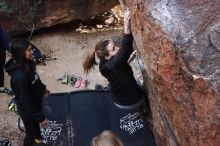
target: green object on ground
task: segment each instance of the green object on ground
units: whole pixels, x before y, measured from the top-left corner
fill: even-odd
[[[68,80],[69,76],[66,72],[62,78],[62,84],[68,84]]]

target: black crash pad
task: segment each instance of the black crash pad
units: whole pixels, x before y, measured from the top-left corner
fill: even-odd
[[[123,142],[125,146],[155,146],[155,143],[153,135],[148,125],[148,123],[145,117],[139,117],[138,109],[134,109],[130,110],[120,109],[114,105],[111,99],[111,93],[106,91],[84,90],[86,91],[77,91],[69,93],[61,93],[53,94],[49,97],[44,98],[43,110],[49,122],[48,128],[41,128],[41,132],[48,146],[90,146],[90,142],[93,137],[99,134],[104,130],[110,130],[117,134]]]

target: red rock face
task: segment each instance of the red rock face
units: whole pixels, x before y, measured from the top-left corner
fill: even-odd
[[[119,2],[116,0],[101,0],[103,1],[95,0],[55,0],[46,0],[48,1],[40,0],[31,0],[33,1],[26,0],[22,1],[18,0],[12,0],[8,1],[0,1],[0,17],[1,23],[5,29],[13,34],[23,33],[31,30],[33,25],[34,25],[36,29],[53,26],[53,25],[65,23],[75,20],[84,20],[97,15],[101,14],[115,6]]]
[[[126,0],[131,9],[132,17],[132,29],[135,40],[145,66],[145,80],[148,87],[149,97],[152,112],[153,116],[154,132],[158,146],[215,146],[220,145],[220,22],[220,0],[183,0],[185,1],[169,0],[158,1],[154,0],[149,1],[143,0]]]

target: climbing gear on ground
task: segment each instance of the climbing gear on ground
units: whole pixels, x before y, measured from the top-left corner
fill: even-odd
[[[8,141],[10,140],[0,140],[0,146],[12,146],[10,142]]]
[[[8,109],[16,113],[17,113],[17,105],[15,97],[11,99],[8,105]]]
[[[109,83],[108,85],[103,88],[105,92],[106,91],[110,91],[111,89],[111,87]]]
[[[81,78],[78,78],[76,82],[75,83],[74,87],[77,88],[79,88],[82,80]]]
[[[104,87],[100,84],[96,84],[95,86],[95,90],[100,90],[98,91],[104,90]]]
[[[77,78],[73,75],[69,75],[68,78],[68,84],[72,86],[74,86],[77,80]]]
[[[110,91],[111,89],[110,84],[108,84],[108,85],[104,87],[100,84],[96,84],[95,86],[95,90],[104,91]]]
[[[42,142],[42,140],[40,139],[36,139],[35,137],[35,143],[37,144],[41,144]]]
[[[5,87],[0,87],[0,93],[5,93],[9,95],[14,95],[13,91]]]
[[[88,82],[89,81],[85,79],[81,79],[83,78],[79,76],[80,77],[78,77],[74,75],[70,75],[66,73],[63,75],[63,77],[57,79],[57,80],[62,82],[62,84],[67,84],[71,86],[76,88],[85,89],[87,86]]]

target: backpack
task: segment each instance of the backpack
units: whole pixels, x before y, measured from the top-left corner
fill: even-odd
[[[32,46],[33,55],[34,61],[36,64],[42,63],[45,64],[44,61],[46,58],[47,57],[43,54],[41,52],[35,45],[31,44]]]

